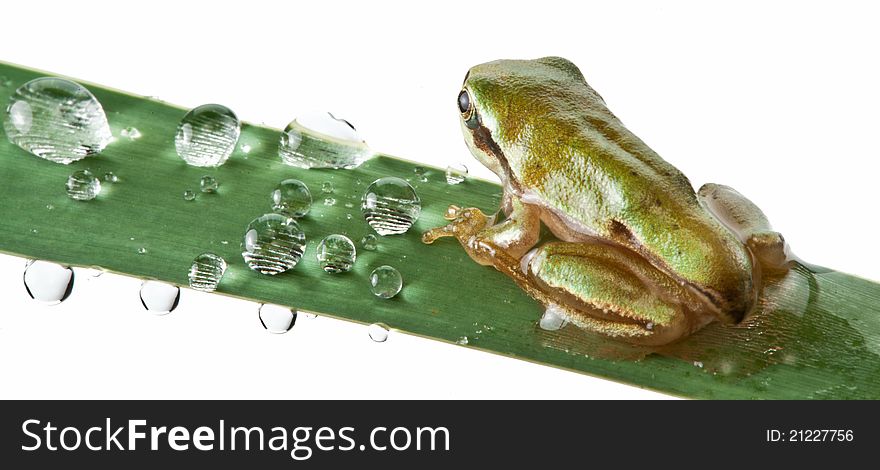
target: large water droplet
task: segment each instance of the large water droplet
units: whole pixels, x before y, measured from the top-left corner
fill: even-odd
[[[464,164],[458,163],[457,164],[449,165],[446,170],[446,180],[448,184],[453,185],[459,184],[463,182],[467,178],[468,172],[467,168]]]
[[[388,339],[389,334],[389,330],[387,326],[380,323],[371,324],[368,328],[368,333],[370,338],[374,341],[379,343],[384,342]]]
[[[286,179],[279,183],[271,194],[273,211],[297,218],[307,215],[310,210],[312,202],[312,197],[308,188],[302,181],[295,179]]]
[[[321,112],[317,113],[307,113],[298,117],[287,126],[281,136],[279,147],[279,155],[285,164],[301,168],[353,168],[358,166],[372,154],[369,148],[348,121],[336,118],[330,113]]]
[[[174,310],[178,305],[180,297],[180,288],[174,285],[154,280],[147,280],[142,283],[140,291],[140,296],[141,302],[145,309],[157,315],[164,315]]]
[[[30,81],[17,89],[11,96],[7,105],[4,126],[8,139],[23,149],[37,156],[54,162],[67,164],[101,152],[111,140],[112,136],[105,113],[100,103],[87,89],[72,81],[53,77],[44,77]]]
[[[87,170],[80,170],[71,174],[68,178],[66,186],[68,196],[72,199],[80,201],[88,201],[93,199],[101,192],[101,185],[100,180]]]
[[[383,299],[389,299],[395,296],[401,291],[403,284],[402,277],[398,270],[391,266],[383,265],[373,270],[370,276],[370,284],[372,293],[376,296]]]
[[[278,334],[285,333],[293,327],[296,321],[297,316],[297,312],[289,308],[271,304],[261,304],[259,308],[259,318],[264,328],[271,333]]]
[[[269,213],[255,219],[247,226],[242,245],[242,255],[245,261],[250,268],[263,274],[275,275],[293,268],[300,260],[305,249],[306,238],[304,233],[294,219],[281,214]]]
[[[188,276],[190,287],[197,290],[208,292],[213,292],[217,287],[227,268],[227,264],[223,258],[213,253],[205,253],[198,255],[193,261]]]
[[[70,296],[74,283],[74,271],[68,267],[45,261],[38,260],[29,262],[26,266],[23,279],[27,292],[32,299],[51,305],[59,304]]]
[[[356,259],[356,249],[352,240],[345,236],[340,234],[332,234],[322,239],[318,246],[316,255],[319,263],[325,272],[332,273],[338,273],[350,271]]]
[[[362,210],[364,217],[370,226],[381,236],[405,233],[418,218],[421,210],[420,199],[411,185],[404,180],[396,177],[385,177],[376,180],[368,187],[362,198]]]
[[[178,155],[190,165],[201,167],[216,167],[222,165],[232,153],[240,136],[240,122],[236,115],[227,107],[216,104],[207,104],[195,108],[188,112],[179,123],[175,140],[175,144]]]

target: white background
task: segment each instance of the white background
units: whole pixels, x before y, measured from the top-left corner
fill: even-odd
[[[214,101],[228,105],[244,119],[281,128],[302,109],[327,109],[352,121],[375,149],[440,166],[463,160],[478,176],[491,176],[470,157],[461,139],[454,99],[468,66],[494,59],[561,55],[574,61],[615,112],[634,132],[699,185],[709,181],[732,185],[758,203],[803,259],[880,281],[876,239],[877,138],[880,121],[877,10],[867,2],[732,2],[727,8],[700,2],[618,2],[613,6],[574,2],[437,2],[436,6],[399,3],[317,1],[299,5],[251,0],[247,2],[19,2],[4,6],[0,32],[0,59],[190,106]],[[29,300],[21,284],[22,259],[0,256],[0,398],[653,398],[661,395],[614,383],[395,333],[383,344],[370,342],[363,326],[323,318],[301,319],[288,335],[269,335],[260,327],[253,303],[184,290],[180,308],[166,317],[151,316],[140,307],[137,280],[109,275],[90,280],[82,272],[70,300],[50,308]]]

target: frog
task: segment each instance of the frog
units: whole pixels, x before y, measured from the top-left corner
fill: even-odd
[[[755,309],[762,287],[762,276],[788,270],[788,246],[780,233],[773,230],[765,214],[751,201],[729,186],[707,183],[695,191],[688,178],[623,125],[573,62],[560,57],[547,57],[530,60],[499,60],[471,67],[455,100],[464,140],[472,155],[500,179],[502,190],[499,211],[488,215],[478,208],[450,205],[443,216],[449,223],[423,232],[422,241],[428,245],[443,237],[455,237],[473,262],[499,270],[545,308],[541,324],[572,325],[607,337],[638,345],[659,346],[679,341],[715,321],[728,325],[740,324]],[[541,236],[542,227],[549,229],[553,239]]]

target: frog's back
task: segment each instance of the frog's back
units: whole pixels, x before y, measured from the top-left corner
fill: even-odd
[[[511,172],[523,190],[522,197],[548,207],[578,230],[620,243],[642,253],[660,267],[683,279],[705,294],[724,313],[729,313],[733,320],[741,319],[753,303],[752,265],[750,256],[741,242],[699,204],[692,186],[684,174],[663,159],[623,125],[608,109],[603,100],[586,82],[577,67],[562,58],[547,58],[534,61],[499,61],[495,66],[517,71],[504,77],[506,87],[514,86],[522,92],[511,94],[504,115],[493,117],[499,121],[497,141],[502,150],[519,158],[509,158]]]

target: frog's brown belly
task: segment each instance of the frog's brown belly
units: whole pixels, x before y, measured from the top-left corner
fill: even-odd
[[[754,307],[757,298],[753,280],[756,276],[753,271],[738,269],[732,265],[736,263],[723,254],[707,253],[708,258],[722,257],[717,260],[707,260],[707,264],[712,263],[728,264],[731,277],[722,284],[714,286],[703,284],[697,281],[684,278],[659,258],[647,250],[623,223],[613,220],[609,224],[607,234],[601,234],[546,207],[541,207],[541,220],[557,238],[566,242],[613,244],[632,250],[647,260],[655,267],[691,290],[704,301],[707,311],[725,323],[737,323],[743,320]],[[747,251],[742,245],[740,249]]]

